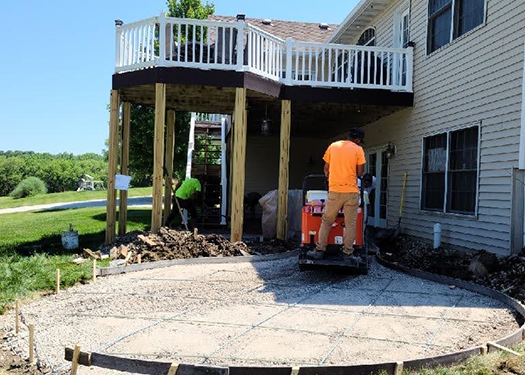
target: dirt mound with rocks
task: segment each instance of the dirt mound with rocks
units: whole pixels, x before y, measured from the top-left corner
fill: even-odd
[[[102,253],[109,254],[111,259],[117,260],[116,265],[178,259],[206,257],[224,257],[254,255],[277,253],[291,250],[294,245],[283,241],[273,241],[258,243],[231,242],[222,236],[217,234],[204,235],[185,231],[178,231],[163,227],[156,233],[135,231],[118,237],[115,242],[109,245],[103,245],[100,249]]]
[[[484,251],[480,251],[472,254],[443,248],[434,249],[429,245],[406,236],[403,236],[395,240],[391,241],[390,245],[381,247],[381,255],[385,260],[403,265],[408,267],[477,283],[505,293],[525,303],[525,250],[518,255],[497,258],[494,254]]]

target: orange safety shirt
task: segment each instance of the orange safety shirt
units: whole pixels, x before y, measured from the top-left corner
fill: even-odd
[[[358,193],[357,178],[357,166],[365,164],[366,160],[362,147],[351,141],[338,141],[331,144],[326,151],[323,160],[329,164],[329,189],[331,192],[346,193]]]

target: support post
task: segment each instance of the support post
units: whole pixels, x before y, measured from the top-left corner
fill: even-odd
[[[106,234],[105,239],[106,245],[115,241],[116,220],[116,201],[115,176],[117,169],[118,136],[119,108],[119,90],[111,90],[110,105],[109,143],[108,162],[108,178],[106,212]]]
[[[286,240],[287,222],[288,189],[289,185],[289,159],[291,124],[291,100],[282,100],[281,105],[281,122],[280,145],[279,183],[278,184],[278,202],[277,225],[277,239]]]
[[[174,165],[174,157],[175,135],[175,110],[167,110],[166,124],[167,132],[166,137],[165,156],[165,160],[167,176],[165,176],[164,201],[164,212],[163,221],[165,222],[171,211],[172,187],[172,180]]]
[[[121,145],[121,164],[120,173],[123,175],[129,175],[129,154],[130,132],[130,116],[131,106],[130,102],[124,102],[122,107],[122,122]],[[120,190],[119,213],[119,235],[123,235],[126,234],[127,218],[128,196],[128,190]]]
[[[165,111],[166,105],[166,84],[158,83],[156,85],[155,114],[154,144],[153,187],[152,218],[151,225],[151,231],[154,233],[158,232],[162,224],[162,196],[163,178],[164,144]]]
[[[241,241],[243,233],[243,225],[244,211],[243,204],[244,200],[245,178],[245,168],[247,125],[246,102],[246,88],[236,88],[233,131],[234,138],[233,147],[233,180],[232,187],[231,240],[232,242]]]

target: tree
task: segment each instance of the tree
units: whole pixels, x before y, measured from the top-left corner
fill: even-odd
[[[130,133],[130,157],[129,168],[132,179],[133,186],[147,186],[152,184],[153,162],[154,118],[154,108],[150,106],[135,104],[131,105]],[[190,119],[189,113],[185,112],[177,112],[176,117],[175,130],[174,175],[180,179],[184,178],[185,172],[187,149],[189,133]],[[185,18],[205,19],[210,15],[214,13],[215,8],[213,3],[204,3],[200,0],[167,0],[168,12],[168,16],[172,17]]]

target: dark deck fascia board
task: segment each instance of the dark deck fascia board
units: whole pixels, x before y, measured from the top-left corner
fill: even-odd
[[[148,85],[158,83],[222,87],[237,88],[245,88],[277,99],[297,101],[368,105],[411,107],[413,103],[414,94],[410,93],[376,89],[327,88],[305,86],[287,86],[249,72],[228,71],[220,70],[210,70],[176,67],[158,67],[116,74],[113,75],[112,84],[112,89],[123,89],[143,85]]]

